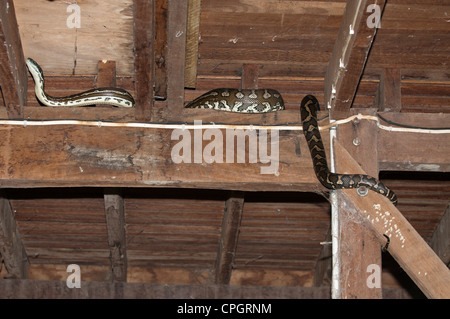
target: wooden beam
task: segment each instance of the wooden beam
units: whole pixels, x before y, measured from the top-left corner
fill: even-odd
[[[151,121],[154,102],[155,64],[155,57],[154,53],[155,47],[155,24],[154,20],[155,10],[155,4],[154,0],[148,0],[144,1],[134,0],[133,6],[134,12],[134,43],[135,63],[134,67],[135,75],[135,118],[139,121]]]
[[[380,285],[376,287],[370,287],[366,284],[367,278],[367,271],[355,271],[355,269],[365,270],[370,265],[377,265],[381,270],[381,247],[372,232],[367,232],[367,228],[358,221],[355,221],[352,215],[347,211],[346,206],[341,203],[344,200],[339,192],[336,197],[337,199],[337,209],[339,229],[338,238],[339,248],[340,254],[338,255],[340,268],[340,289],[340,298],[345,299],[363,298],[378,299],[382,298],[381,279],[380,280]],[[340,143],[369,175],[378,176],[377,143],[377,127],[375,122],[363,121],[355,121],[338,127],[337,135]],[[335,164],[337,173],[346,169],[345,164],[336,159]]]
[[[380,15],[383,11],[385,4],[385,0],[366,0],[356,1],[348,0],[343,18],[337,37],[326,73],[325,78],[325,103],[331,110],[331,118],[336,119],[345,118],[353,102],[359,83],[362,74],[378,28],[376,28],[366,22],[372,12],[367,12],[368,6],[372,4],[379,6]]]
[[[2,291],[1,298],[19,299],[38,298],[61,299],[123,299],[216,299],[329,299],[329,288],[325,287],[286,287],[242,286],[212,285],[179,285],[131,283],[82,282],[81,288],[75,289],[67,288],[66,281],[15,280],[0,280],[0,291]]]
[[[28,277],[28,269],[29,261],[24,246],[17,228],[12,209],[9,201],[6,197],[4,191],[0,191],[0,256],[8,272],[8,278],[13,278],[24,279]]]
[[[450,172],[450,134],[436,134],[401,132],[396,132],[380,129],[378,133],[378,157],[380,170],[393,171],[421,171]],[[403,113],[384,112],[380,114],[385,118],[393,122],[418,127],[449,127],[450,119],[450,114]],[[381,121],[381,124],[388,126],[392,125]],[[411,148],[411,145],[420,145],[420,147]]]
[[[98,65],[98,69],[97,74],[95,81],[96,82],[95,84],[97,88],[104,87],[116,87],[116,62],[114,61],[99,61],[97,65]],[[98,104],[100,105],[96,105],[96,107],[105,107],[105,105],[103,104]]]
[[[231,276],[238,239],[241,220],[243,211],[244,201],[244,194],[241,192],[232,192],[230,198],[226,201],[222,224],[222,228],[215,268],[214,284],[229,284]]]
[[[242,89],[258,89],[259,67],[259,65],[253,64],[244,64],[242,69],[241,86]]]
[[[401,213],[388,199],[381,195],[370,191],[366,196],[362,197],[354,190],[339,190],[343,195],[342,205],[354,220],[363,223],[373,230],[381,246],[386,245],[386,234],[390,239],[388,251],[428,298],[450,298],[450,271]],[[343,163],[340,171],[350,173],[365,173],[358,164],[338,141],[334,141],[334,153],[337,162]],[[354,269],[354,271],[368,271],[365,269]]]
[[[198,53],[200,22],[201,4],[201,0],[188,0],[188,12],[187,25],[186,48],[186,55],[185,78],[185,87],[192,88],[196,88],[197,73]]]
[[[381,73],[378,89],[375,100],[374,107],[378,108],[379,112],[387,111],[396,112],[400,112],[402,103],[401,98],[401,74],[400,69],[384,69],[382,75]]]
[[[15,13],[14,4],[13,0],[6,0],[0,2],[0,62],[0,84],[5,106],[8,114],[8,118],[13,119],[23,118],[23,108],[27,102],[27,70]]]
[[[168,86],[167,89],[167,119],[172,118],[182,111],[184,106],[185,70],[186,44],[187,23],[188,5],[188,1],[168,0],[168,42],[167,65]]]
[[[110,248],[110,254],[112,274],[112,280],[124,282],[127,280],[127,262],[126,243],[125,224],[124,201],[122,196],[113,190],[112,192],[107,189],[104,196],[106,220],[108,235],[108,244]]]
[[[430,246],[434,251],[449,268],[450,264],[450,202],[446,209],[429,242]]]
[[[168,7],[168,0],[155,0],[155,46],[154,50],[155,58],[155,98],[162,100],[167,99],[167,33]]]
[[[321,243],[322,247],[318,258],[316,264],[314,271],[314,286],[317,287],[323,286],[326,278],[331,279],[329,275],[329,270],[331,269],[332,253],[332,247],[331,227],[329,227],[323,243]]]

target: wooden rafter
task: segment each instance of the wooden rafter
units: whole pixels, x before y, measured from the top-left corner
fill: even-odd
[[[401,73],[399,69],[384,69],[380,77],[380,80],[374,104],[374,107],[378,108],[379,111],[384,111],[401,112]]]
[[[0,255],[8,273],[8,277],[13,278],[28,278],[28,267],[29,263],[25,248],[18,231],[11,206],[3,191],[0,191]]]
[[[19,31],[15,14],[14,4],[12,0],[8,0],[0,2],[0,84],[3,96],[4,104],[6,106],[8,117],[12,119],[23,118],[23,108],[27,102],[27,71],[25,63]]]
[[[168,37],[167,44],[168,48],[167,57],[167,74],[168,78],[167,95],[167,116],[171,118],[175,117],[182,111],[184,103],[185,73],[186,42],[188,6],[188,2],[184,1],[168,0]]]
[[[334,119],[340,119],[346,117],[354,99],[367,59],[369,53],[377,31],[377,27],[372,27],[367,24],[367,20],[371,12],[367,12],[367,8],[371,4],[379,5],[380,13],[384,11],[385,0],[364,0],[358,1],[348,0],[343,18],[332,53],[325,77],[325,103],[331,110],[331,117]]]
[[[391,238],[388,251],[428,298],[448,298],[450,294],[450,271],[401,213],[388,199],[374,192],[369,191],[365,197],[359,196],[355,190],[339,190],[344,195],[340,205],[346,208],[347,213],[356,221],[363,223],[373,230],[382,247],[386,244],[385,234]],[[342,163],[340,171],[365,174],[364,171],[339,142],[335,141],[334,154],[337,162]],[[363,272],[367,269],[358,269]]]
[[[135,0],[133,5],[134,11],[134,40],[135,62],[135,100],[136,104],[135,109],[135,118],[139,121],[150,121],[152,116],[152,111],[154,103],[155,61],[155,32],[155,0],[141,1]]]
[[[106,220],[108,235],[108,243],[110,250],[110,256],[113,281],[118,281],[125,282],[127,278],[127,264],[126,243],[125,224],[124,201],[122,196],[115,191],[106,190],[104,196]]]
[[[185,77],[185,87],[192,88],[196,87],[197,74],[198,54],[199,35],[200,23],[201,4],[201,0],[189,0],[188,3],[187,33],[186,40],[186,54]]]
[[[244,196],[242,192],[233,192],[225,204],[224,217],[223,215],[221,236],[219,242],[219,247],[216,261],[214,283],[217,284],[229,284],[237,245],[240,226],[243,211],[244,201]]]
[[[444,213],[429,242],[430,246],[446,265],[449,266],[450,264],[450,202],[444,212]]]

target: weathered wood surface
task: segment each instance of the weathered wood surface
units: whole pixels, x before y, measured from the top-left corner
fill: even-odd
[[[385,246],[386,242],[385,234],[390,238],[388,251],[427,297],[432,298],[450,298],[450,271],[446,266],[394,205],[386,198],[374,192],[369,191],[367,195],[363,197],[358,195],[356,190],[340,190],[345,196],[345,200],[342,201],[342,207],[345,207],[355,222],[359,222],[366,225],[373,230],[381,245]],[[365,173],[342,146],[336,141],[334,150],[337,162],[346,163],[340,170],[344,173]],[[353,269],[353,271],[365,271],[365,269]]]
[[[2,1],[0,5],[0,62],[0,84],[3,97],[3,101],[6,107],[8,113],[8,117],[12,119],[18,119],[23,118],[23,108],[27,103],[27,70],[25,64],[25,59],[23,53],[22,44],[18,28],[17,20],[15,14],[14,2],[11,0],[6,1]]]

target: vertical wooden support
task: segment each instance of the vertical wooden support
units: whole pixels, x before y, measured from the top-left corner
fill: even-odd
[[[259,66],[260,65],[252,64],[244,64],[242,69],[241,86],[242,89],[258,89]]]
[[[155,39],[154,34],[154,17],[155,9],[154,0],[148,0],[144,1],[134,0],[134,40],[135,62],[135,117],[137,121],[151,121],[152,113],[154,102],[155,61],[154,54]]]
[[[379,280],[378,285],[368,286],[367,281],[368,275],[367,270],[372,265],[376,265],[381,273],[381,247],[378,241],[374,236],[373,232],[368,231],[365,225],[361,224],[359,220],[355,220],[342,203],[344,200],[341,193],[337,193],[337,198],[339,222],[339,230],[338,237],[340,256],[339,254],[340,262],[340,290],[341,298],[345,299],[362,298],[368,298],[373,299],[382,297],[381,277],[377,278]],[[355,121],[349,124],[338,127],[338,139],[343,146],[349,151],[352,156],[365,171],[370,175],[376,177],[378,176],[377,143],[377,128],[373,121]],[[336,171],[341,172],[345,169],[340,161],[336,160]]]
[[[155,48],[154,52],[155,56],[155,98],[160,99],[167,99],[167,67],[166,63],[167,57],[167,31],[168,9],[168,0],[155,0]]]
[[[401,112],[401,74],[400,69],[384,69],[384,70],[380,78],[377,94],[375,99],[375,103],[374,107],[377,107],[379,111],[384,111]]]
[[[27,102],[27,71],[19,32],[15,12],[13,0],[6,0],[0,2],[0,66],[0,85],[2,92],[5,105],[7,109],[9,119],[23,119],[23,108]]]
[[[110,192],[104,195],[105,208],[108,236],[108,244],[110,248],[110,256],[113,282],[114,281],[126,282],[127,276],[127,266],[126,243],[125,225],[124,204],[123,197],[116,192]]]
[[[386,242],[385,234],[390,240],[388,251],[428,298],[450,298],[450,271],[401,213],[386,197],[371,191],[364,197],[358,195],[355,189],[337,190],[344,196],[341,205],[345,207],[347,212],[354,220],[364,224],[373,231],[380,245],[384,246]],[[341,163],[341,171],[362,174],[366,173],[339,142],[334,140],[334,153],[337,162]],[[367,269],[358,269],[363,272]],[[371,275],[368,271],[367,276]]]
[[[168,0],[168,43],[167,66],[168,84],[167,91],[168,95],[167,100],[167,117],[175,117],[182,111],[184,104],[184,97],[185,65],[186,43],[187,12],[188,8],[188,1]]]
[[[238,240],[240,225],[243,211],[244,197],[242,192],[232,192],[230,198],[226,201],[222,225],[221,236],[219,242],[219,248],[215,266],[214,283],[217,284],[229,284]]]
[[[102,87],[116,87],[116,62],[114,61],[99,61],[97,67],[98,71],[96,79],[96,86],[97,88]],[[104,104],[100,104],[96,106],[99,107],[105,106]]]
[[[16,225],[13,212],[9,201],[6,197],[3,191],[0,191],[0,255],[5,265],[9,278],[24,279],[28,278],[28,271],[29,263],[27,255]]]
[[[450,203],[449,203],[444,213],[429,242],[430,246],[446,265],[450,267]]]
[[[196,87],[197,72],[198,54],[199,34],[200,22],[201,4],[201,0],[188,0],[188,15],[187,26],[186,49],[186,55],[185,78],[185,87],[192,88]]]
[[[319,255],[314,271],[314,286],[319,287],[323,285],[326,278],[330,279],[328,275],[331,265],[332,250],[331,247],[331,226],[327,232],[324,243],[322,244],[322,248]]]

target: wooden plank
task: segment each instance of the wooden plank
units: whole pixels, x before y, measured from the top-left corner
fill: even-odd
[[[22,44],[19,32],[15,13],[14,2],[10,0],[0,2],[0,41],[2,45],[0,47],[0,84],[4,102],[8,114],[8,118],[13,119],[23,118],[23,108],[27,103],[27,69],[25,64],[25,60],[22,48]]]
[[[222,224],[221,236],[219,242],[219,246],[215,268],[215,273],[214,284],[229,284],[231,276],[238,240],[240,225],[243,211],[244,201],[244,194],[241,192],[233,192],[230,197],[226,202]]]
[[[354,99],[360,79],[364,70],[367,59],[375,36],[377,31],[377,27],[369,27],[367,20],[370,14],[367,11],[368,6],[372,4],[379,6],[381,15],[385,5],[385,0],[354,1],[348,0],[342,22],[337,37],[326,73],[325,78],[325,103],[331,110],[331,117],[334,119],[340,119],[346,117]]]
[[[378,299],[382,298],[381,277],[379,280],[380,286],[370,287],[366,284],[367,278],[367,271],[354,271],[357,269],[363,270],[368,269],[369,265],[377,265],[381,270],[381,247],[377,240],[371,232],[367,232],[367,228],[358,221],[355,221],[352,215],[347,211],[346,206],[341,202],[346,200],[342,198],[341,194],[337,194],[337,210],[339,227],[338,240],[340,254],[336,257],[339,259],[340,283],[340,298],[345,299],[363,298]],[[357,120],[345,125],[339,126],[337,134],[341,145],[347,149],[351,155],[368,174],[372,176],[378,176],[377,143],[377,127],[375,122],[363,121]],[[345,170],[345,164],[336,159],[335,163],[336,171],[340,172]]]
[[[259,66],[260,65],[252,64],[244,64],[242,70],[241,85],[242,89],[258,89]]]
[[[168,0],[168,42],[167,65],[168,86],[167,89],[167,116],[170,117],[183,111],[184,101],[185,63],[186,49],[187,18],[188,10],[188,1]]]
[[[342,204],[355,221],[359,221],[371,228],[383,247],[386,243],[385,234],[391,238],[388,251],[428,298],[450,298],[450,271],[401,213],[387,198],[371,191],[364,197],[358,195],[356,191],[352,190],[340,190],[344,198]],[[341,171],[355,173],[365,173],[339,142],[335,141],[334,153],[337,161],[342,163]],[[358,269],[363,272],[367,269]]]
[[[112,280],[125,282],[127,279],[127,261],[126,240],[125,223],[124,200],[122,196],[115,191],[111,191],[107,189],[104,196],[106,220],[108,235],[108,243],[110,250],[110,255],[112,275]]]
[[[95,84],[97,88],[104,87],[116,87],[116,62],[114,61],[110,61],[104,60],[98,62],[98,73],[95,80]],[[105,107],[105,105],[99,104],[100,105],[96,105],[96,107]]]
[[[2,292],[1,298],[17,299],[40,298],[46,298],[53,299],[57,298],[70,299],[88,298],[99,299],[123,299],[121,298],[139,299],[230,299],[329,299],[329,289],[325,287],[265,287],[251,286],[245,287],[221,285],[166,285],[135,283],[81,282],[81,288],[77,289],[72,289],[68,288],[65,281],[14,280],[0,280],[0,288]]]
[[[384,130],[379,130],[378,145],[378,157],[380,170],[405,171],[425,171],[446,172],[450,172],[450,134],[435,134],[400,132],[392,132]],[[385,118],[393,122],[418,127],[449,127],[450,119],[450,114],[401,113],[384,112],[380,114]],[[411,149],[411,145],[421,145],[418,147]],[[390,126],[390,124],[381,121],[382,124]]]
[[[155,43],[154,47],[155,61],[155,98],[163,100],[167,99],[167,34],[168,4],[168,0],[155,0]]]
[[[439,223],[434,231],[429,243],[430,246],[446,265],[449,266],[450,260],[450,203],[449,203]]]
[[[142,1],[135,0],[133,5],[134,11],[134,43],[135,59],[134,63],[135,83],[135,118],[139,121],[151,121],[154,102],[155,63],[155,17],[155,4],[154,0]]]
[[[196,164],[193,151],[190,158],[184,162],[174,163],[172,153],[179,154],[178,150],[187,143],[186,150],[195,144],[204,151],[211,141],[199,139],[193,130],[187,130],[183,133],[181,127],[176,131],[172,129],[152,128],[99,127],[96,121],[94,126],[87,127],[81,126],[2,126],[0,133],[0,180],[4,187],[74,186],[124,187],[128,186],[161,187],[191,187],[236,190],[318,190],[322,189],[314,175],[310,158],[300,155],[299,149],[307,150],[306,142],[297,131],[279,133],[278,141],[269,134],[267,144],[268,163],[261,162],[261,155],[257,154],[257,163],[250,163],[247,154],[243,163],[239,163],[237,158],[226,160],[226,139],[235,140],[232,154],[236,156],[244,150],[238,147],[234,131],[220,130],[224,142],[216,147],[224,149],[222,162],[207,163],[204,156]],[[294,118],[299,118],[298,112],[249,116],[244,118],[239,114],[224,114],[212,111],[196,112],[186,112],[188,122],[199,118],[200,113],[205,123],[212,121],[258,123],[290,122]],[[85,117],[95,111],[58,109],[57,118]],[[46,108],[33,108],[33,118],[40,115],[50,119],[57,111]],[[111,110],[110,118],[117,121],[122,110]],[[278,168],[279,175],[269,174],[262,172]],[[251,143],[246,139],[246,149]],[[325,141],[328,133],[324,132]],[[130,113],[126,109],[123,114]]]
[[[201,4],[201,0],[188,0],[188,10],[186,44],[186,54],[185,77],[185,87],[192,88],[196,88],[197,73],[198,53],[200,22]]]
[[[28,269],[29,263],[26,251],[17,228],[12,209],[9,201],[6,197],[4,191],[0,191],[0,256],[5,266],[8,273],[7,278],[14,278],[23,279],[28,277]]]
[[[381,75],[377,93],[374,105],[374,107],[377,107],[379,111],[385,111],[400,112],[402,104],[401,85],[401,74],[400,69],[384,69]]]
[[[331,232],[331,228],[330,226],[325,237],[325,241],[321,243],[322,245],[319,256],[316,263],[314,271],[314,286],[317,287],[323,286],[326,278],[328,282],[331,280],[329,272],[331,270],[332,254],[332,250],[331,246],[332,242]]]

